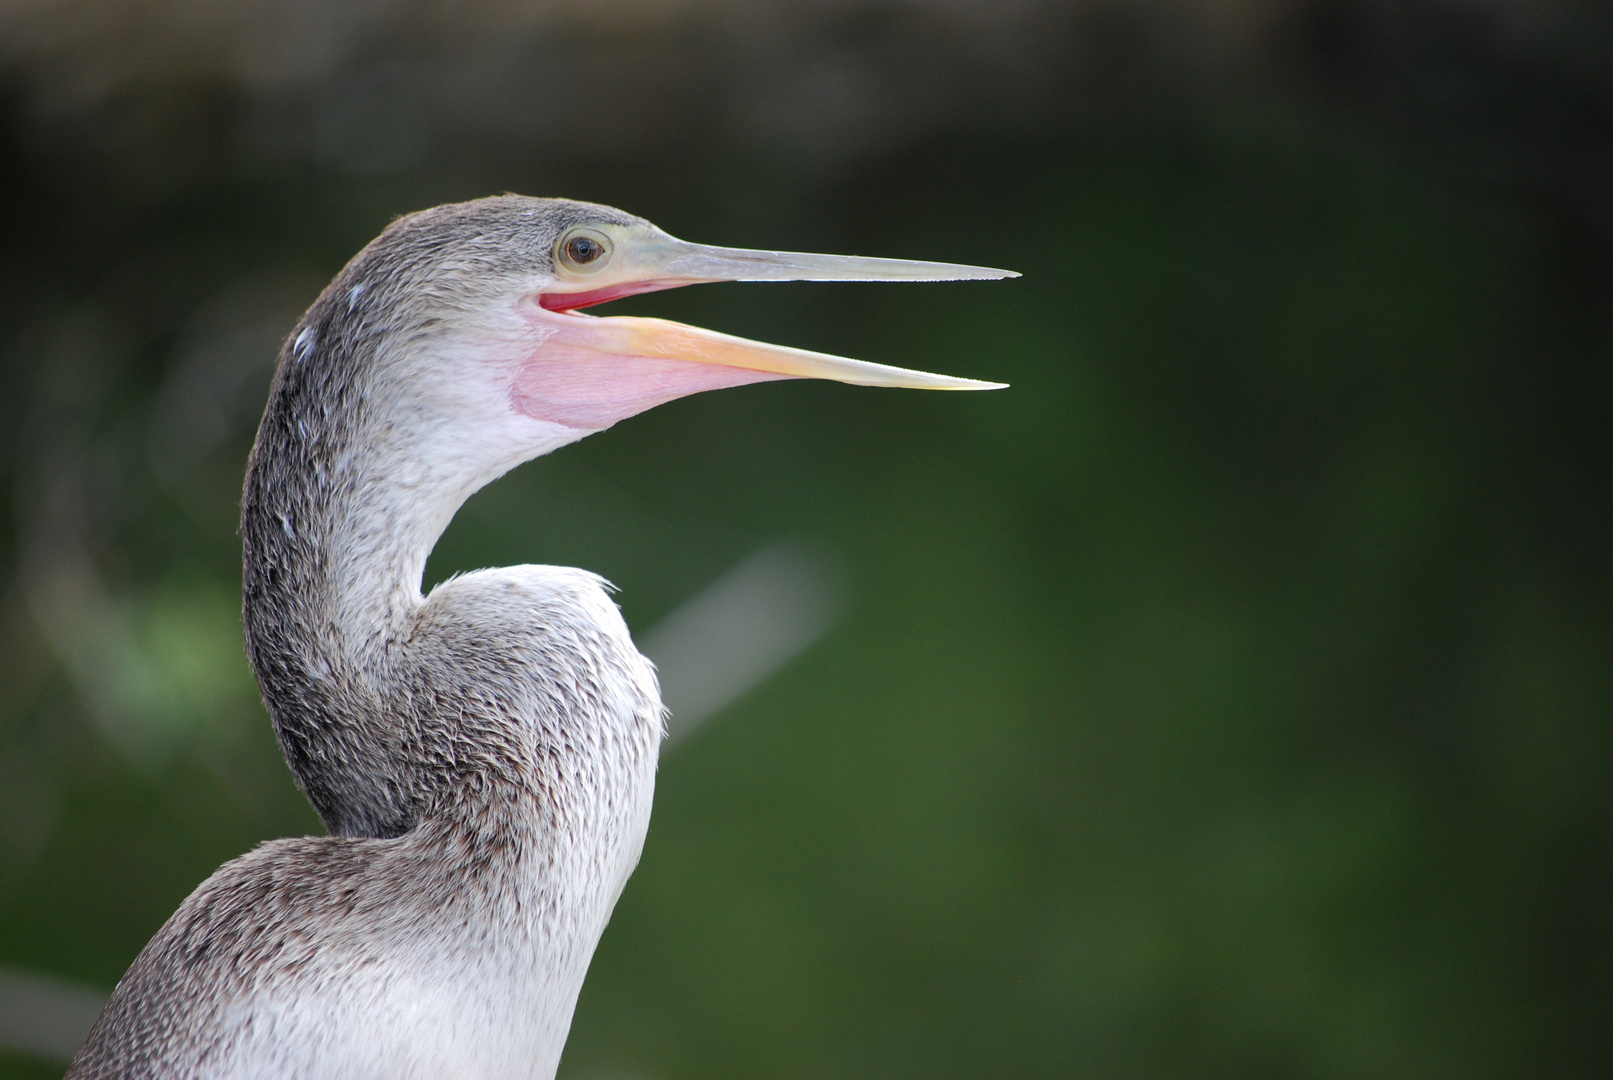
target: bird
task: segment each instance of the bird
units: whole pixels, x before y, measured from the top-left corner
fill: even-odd
[[[181,904],[124,975],[66,1075],[73,1080],[113,1078],[553,1078],[591,956],[645,843],[665,716],[653,665],[636,650],[607,582],[584,569],[528,565],[464,573],[421,593],[426,557],[464,500],[506,471],[666,401],[701,391],[794,377],[872,385],[973,391],[1001,386],[762,343],[655,318],[594,316],[581,309],[632,294],[713,281],[992,279],[1018,275],[988,267],[715,247],[681,241],[639,217],[597,203],[505,195],[436,207],[398,218],[339,272],[286,337],[246,472],[241,518],[245,647],[288,767],[329,834],[269,841],[218,869]]]

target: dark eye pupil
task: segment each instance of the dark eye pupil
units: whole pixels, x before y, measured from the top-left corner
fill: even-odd
[[[587,237],[576,237],[569,240],[566,245],[566,253],[571,261],[578,264],[585,264],[593,261],[599,257],[603,249],[601,244]]]

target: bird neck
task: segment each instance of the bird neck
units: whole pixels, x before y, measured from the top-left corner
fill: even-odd
[[[391,354],[319,321],[319,305],[285,349],[248,468],[243,501],[243,611],[248,651],[281,745],[295,778],[333,833],[358,836],[398,836],[415,822],[431,779],[419,765],[421,733],[411,726],[411,711],[398,705],[395,673],[422,599],[420,586],[426,557],[458,508],[473,492],[516,464],[584,434],[535,429],[531,421],[514,415],[492,389],[485,357],[462,356],[440,341],[430,366],[404,350]],[[439,373],[433,383],[406,376],[423,368]]]

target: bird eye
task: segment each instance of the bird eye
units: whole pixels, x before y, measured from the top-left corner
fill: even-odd
[[[577,229],[563,237],[557,246],[561,263],[573,270],[589,272],[600,269],[608,259],[610,252],[610,240],[596,230]]]
[[[578,264],[585,264],[591,262],[603,253],[603,247],[596,241],[587,237],[574,237],[567,242],[566,251],[569,260]]]

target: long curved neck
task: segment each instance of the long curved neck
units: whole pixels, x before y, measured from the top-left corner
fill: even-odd
[[[402,522],[366,511],[368,472],[363,396],[356,387],[320,377],[329,365],[321,356],[297,357],[295,344],[284,355],[249,464],[243,497],[243,618],[248,652],[285,757],[298,783],[333,834],[392,837],[411,827],[420,795],[407,768],[409,733],[384,723],[386,706],[373,670],[376,657],[352,631],[386,631],[374,616],[407,600],[411,579],[418,590],[422,544]],[[355,532],[365,533],[368,558],[355,560],[346,546]],[[355,561],[362,575],[352,578]]]
[[[485,399],[486,378],[475,359],[432,356],[432,365],[412,364],[411,353],[384,355],[389,345],[342,321],[340,307],[321,299],[284,351],[247,472],[243,501],[243,613],[248,651],[284,753],[300,786],[334,834],[391,837],[411,828],[433,779],[424,763],[413,711],[399,706],[394,669],[419,606],[421,577],[430,550],[464,499],[507,469],[566,440],[537,441],[516,416],[505,424]],[[400,370],[441,372],[437,384],[398,376]],[[413,340],[410,351],[448,348]]]

